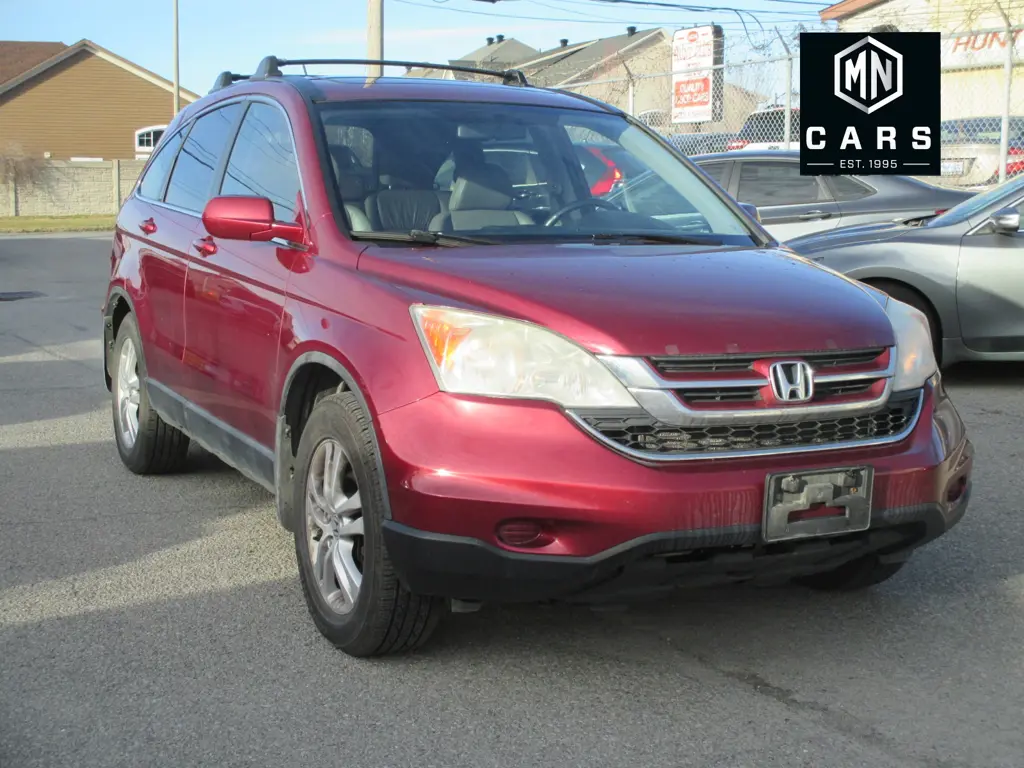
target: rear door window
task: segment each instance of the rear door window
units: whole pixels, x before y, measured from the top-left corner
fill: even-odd
[[[859,181],[848,176],[831,176],[828,180],[837,201],[842,202],[857,200],[874,194],[875,190],[871,187]]]
[[[299,196],[299,178],[295,151],[287,119],[280,109],[265,103],[252,103],[247,111],[232,149],[219,194],[254,196],[269,198],[273,203],[276,221],[296,221]]]
[[[800,176],[799,163],[769,162],[749,162],[741,162],[737,197],[739,201],[759,206],[773,206],[801,204],[830,201],[830,196],[823,189],[816,176]]]
[[[227,142],[232,132],[242,105],[234,103],[201,116],[192,127],[177,157],[166,192],[165,202],[192,212],[201,213],[206,204],[212,196],[214,177],[227,146]]]
[[[717,182],[719,185],[724,187],[724,180],[729,163],[725,162],[715,162],[700,165],[701,169]]]
[[[182,143],[183,131],[178,131],[175,135],[171,136],[157,151],[145,173],[139,188],[139,193],[142,197],[152,200],[160,200],[169,171],[174,161],[176,154]]]

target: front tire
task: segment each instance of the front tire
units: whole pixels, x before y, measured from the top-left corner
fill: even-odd
[[[140,333],[133,315],[129,313],[120,324],[113,350],[112,360],[116,362],[111,375],[112,411],[115,440],[121,460],[131,472],[141,475],[169,473],[179,471],[185,464],[190,441],[187,435],[163,421],[151,406],[146,385],[146,367]]]
[[[833,570],[795,578],[794,582],[802,586],[819,591],[857,591],[879,584],[895,576],[905,566],[905,561],[890,563],[880,562],[876,556],[872,555],[848,562]]]
[[[419,648],[429,640],[446,608],[443,599],[414,595],[400,583],[384,545],[381,523],[383,516],[382,478],[378,469],[371,420],[351,391],[323,396],[313,408],[299,441],[293,490],[293,508],[296,514],[295,545],[300,579],[307,607],[317,628],[331,643],[350,656],[365,657],[402,653]]]

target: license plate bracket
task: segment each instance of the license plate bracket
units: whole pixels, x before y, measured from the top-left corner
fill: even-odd
[[[842,534],[866,530],[870,526],[872,493],[874,474],[871,466],[858,466],[825,470],[773,473],[766,476],[762,536],[765,543]]]

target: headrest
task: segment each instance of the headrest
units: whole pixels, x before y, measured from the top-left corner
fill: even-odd
[[[464,169],[453,185],[449,206],[450,210],[506,210],[512,199],[512,186],[509,176],[500,168],[493,165],[481,165]]]

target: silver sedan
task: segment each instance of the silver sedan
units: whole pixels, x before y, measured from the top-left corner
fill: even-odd
[[[965,360],[1024,361],[1024,235],[1019,228],[1024,205],[1024,175],[968,199],[940,215],[904,222],[847,227],[793,239],[785,244],[799,254],[877,288],[923,311],[928,316],[937,355],[944,366]]]

